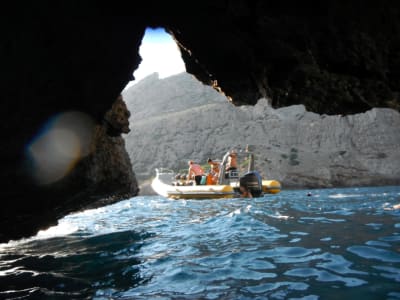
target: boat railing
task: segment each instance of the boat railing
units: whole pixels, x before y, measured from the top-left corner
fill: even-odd
[[[235,170],[225,170],[230,152],[227,152],[224,156],[220,165],[219,184],[232,184],[232,182],[238,182],[240,177],[246,173],[252,171],[254,168],[254,156],[252,152],[245,151],[247,152],[241,152],[237,153],[238,157],[238,168]]]
[[[229,178],[235,179],[239,178],[239,172],[236,170],[231,170],[227,172],[228,179]]]
[[[173,170],[165,168],[157,168],[155,169],[157,178],[162,182],[170,184],[175,178],[175,174]]]
[[[166,168],[156,168],[155,171],[156,169],[156,174],[173,174],[174,172],[173,170]]]

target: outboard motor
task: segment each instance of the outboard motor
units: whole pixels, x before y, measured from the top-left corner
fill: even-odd
[[[240,179],[240,186],[244,186],[248,191],[250,191],[253,197],[260,197],[262,194],[262,178],[260,174],[254,170],[243,175]]]

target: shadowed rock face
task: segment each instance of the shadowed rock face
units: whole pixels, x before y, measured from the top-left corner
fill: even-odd
[[[129,125],[129,121],[130,113],[124,101],[122,96],[120,95],[112,106],[110,110],[105,114],[104,120],[107,126],[106,126],[108,130],[108,134],[112,136],[117,136],[122,133],[126,134],[130,132]]]
[[[244,1],[230,1],[227,5],[215,5],[208,17],[199,16],[183,27],[178,25],[171,27],[177,40],[189,51],[182,51],[189,74],[193,72],[200,81],[217,84],[236,103],[254,103],[262,97],[270,99],[274,108],[295,104],[304,104],[308,110],[319,113],[334,114],[348,114],[362,112],[376,106],[391,107],[399,110],[399,79],[400,48],[399,4],[389,5],[387,1],[371,4],[353,1],[331,1],[320,3],[312,3],[308,1],[256,1],[249,5]]]
[[[363,1],[326,1],[315,3],[300,1],[261,1],[202,1],[195,4],[160,2],[164,7],[157,6],[157,2],[152,2],[151,7],[137,7],[136,11],[139,16],[121,17],[59,17],[82,12],[101,13],[112,9],[113,4],[82,5],[24,6],[30,17],[2,17],[0,47],[2,95],[3,108],[0,153],[3,160],[0,176],[3,189],[0,230],[0,242],[35,234],[39,229],[46,228],[67,213],[88,207],[116,201],[137,194],[136,181],[120,135],[127,126],[123,122],[114,128],[108,113],[140,62],[138,51],[146,26],[161,26],[166,28],[180,44],[187,70],[203,82],[219,88],[237,104],[255,104],[260,97],[269,98],[274,108],[302,102],[309,111],[329,114],[362,112],[374,106],[399,108],[398,89],[400,85],[400,22],[398,2],[381,1],[370,4]],[[55,144],[69,151],[70,161],[57,158]],[[72,124],[86,124],[85,130],[76,129],[79,134],[72,135],[65,122]],[[48,169],[44,168],[43,161],[55,163]],[[45,134],[54,124],[56,131]],[[51,145],[49,137],[59,137]],[[44,173],[46,180],[36,178]],[[69,112],[77,112],[71,120]]]
[[[3,179],[8,181],[3,190],[6,197],[7,205],[2,207],[0,223],[1,229],[0,241],[4,241],[34,234],[40,229],[56,224],[58,219],[73,211],[101,206],[134,196],[139,192],[138,184],[121,134],[129,132],[128,123],[129,112],[120,96],[107,112],[102,123],[97,123],[89,115],[74,111],[70,111],[54,116],[25,148],[24,157],[20,164],[22,175],[19,182],[10,182],[14,177]]]

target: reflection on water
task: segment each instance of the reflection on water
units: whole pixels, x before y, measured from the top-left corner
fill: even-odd
[[[264,198],[199,201],[170,200],[159,197],[137,197],[113,205],[68,216],[61,220],[58,225],[30,239],[12,242],[0,246],[0,299],[140,299],[156,298],[165,299],[330,299],[363,297],[363,299],[400,299],[400,210],[395,208],[400,202],[400,187],[366,188],[313,190],[311,198],[306,191],[285,191],[277,195],[269,195]]]

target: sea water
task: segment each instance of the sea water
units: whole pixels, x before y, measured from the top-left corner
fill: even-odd
[[[135,197],[112,205],[69,215],[59,221],[58,225],[40,233],[34,237],[0,245],[0,299],[363,299],[400,299],[400,187],[379,187],[283,191],[278,194],[255,199],[203,200],[171,200],[156,196]]]

